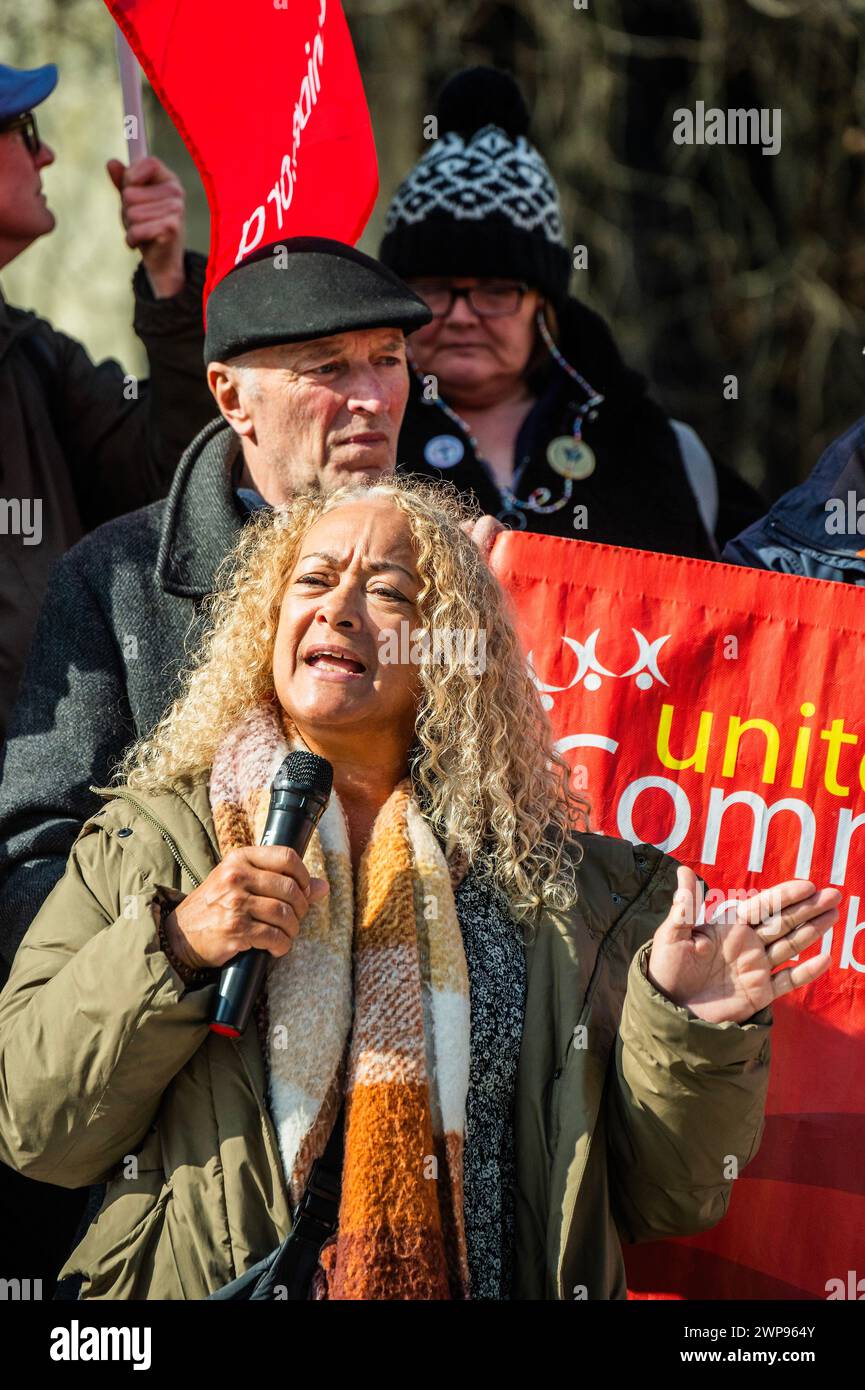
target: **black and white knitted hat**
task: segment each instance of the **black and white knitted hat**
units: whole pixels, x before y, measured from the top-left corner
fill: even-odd
[[[526,137],[530,117],[519,89],[512,76],[491,67],[473,67],[457,74],[444,85],[437,100],[438,136],[396,191],[388,210],[379,258],[400,276],[506,276],[522,279],[548,296],[555,304],[567,295],[571,261],[565,241],[558,191],[545,160]]]

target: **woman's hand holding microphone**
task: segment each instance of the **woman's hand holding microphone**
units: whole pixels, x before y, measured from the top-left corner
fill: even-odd
[[[219,968],[239,953],[252,948],[269,952],[274,958],[286,955],[311,904],[326,898],[330,887],[325,879],[312,878],[295,850],[276,845],[259,845],[233,848],[200,884],[165,919],[165,930],[171,950],[190,969]]]

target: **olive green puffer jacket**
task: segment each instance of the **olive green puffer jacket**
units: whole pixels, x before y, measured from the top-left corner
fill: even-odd
[[[219,861],[205,781],[182,794],[106,793],[108,803],[82,827],[65,872],[27,932],[0,1000],[0,1159],[35,1179],[72,1187],[108,1182],[103,1209],[63,1271],[83,1273],[82,1299],[201,1299],[247,1269],[283,1239],[292,1221],[278,1147],[265,1096],[263,1059],[254,1026],[237,1043],[208,1031],[214,985],[186,990],[158,944],[159,897],[191,891]],[[650,846],[583,834],[579,907],[567,914],[542,914],[527,950],[527,1001],[515,1097],[517,1298],[528,1299],[623,1299],[626,1289],[621,1243],[698,1232],[721,1220],[730,1200],[729,1155],[745,1165],[759,1146],[769,1066],[769,1010],[743,1024],[707,1024],[659,994],[645,978],[646,944],[667,914],[675,886],[675,861]]]

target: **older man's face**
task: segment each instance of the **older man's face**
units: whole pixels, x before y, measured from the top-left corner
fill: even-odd
[[[225,371],[236,388],[238,413],[234,419],[215,390],[222,412],[244,440],[244,454],[256,473],[268,476],[269,500],[275,502],[299,490],[318,486],[329,491],[362,474],[374,479],[395,470],[397,441],[408,394],[408,373],[403,330],[387,328],[358,331],[303,343],[262,348],[231,360]]]
[[[54,216],[48,207],[42,187],[41,174],[43,169],[54,162],[54,151],[43,142],[35,156],[27,150],[21,131],[0,133],[0,266],[7,264],[37,238],[51,231],[55,224]]]

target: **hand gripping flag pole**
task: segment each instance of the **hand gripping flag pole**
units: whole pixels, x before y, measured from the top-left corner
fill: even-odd
[[[226,6],[207,0],[104,0],[109,11],[128,42],[154,94],[187,147],[202,180],[210,209],[210,252],[204,298],[248,253],[298,235],[326,236],[354,245],[363,231],[376,200],[378,181],[374,139],[363,86],[349,29],[339,0],[293,0],[283,8],[264,2],[243,6],[243,23],[225,23]],[[142,135],[141,113],[124,90],[127,133]]]
[[[141,68],[122,30],[115,25],[115,38],[124,114],[124,132],[127,143],[129,163],[148,154],[147,136],[143,113]]]

